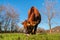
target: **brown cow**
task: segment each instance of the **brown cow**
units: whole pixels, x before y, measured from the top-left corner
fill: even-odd
[[[37,27],[41,20],[41,16],[38,10],[35,7],[31,7],[31,9],[29,10],[29,12],[28,12],[28,19],[23,22],[22,24],[24,25],[24,28],[26,29],[26,33],[30,34],[29,33],[33,33],[34,34],[36,33]],[[34,30],[34,31],[33,30]],[[33,31],[33,32],[32,31]]]

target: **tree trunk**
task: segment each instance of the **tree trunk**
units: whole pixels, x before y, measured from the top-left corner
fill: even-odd
[[[0,33],[1,31],[1,21],[0,23]]]
[[[1,24],[0,26],[0,33],[1,31]]]
[[[50,21],[51,23],[50,19],[49,22],[50,34],[52,32],[51,29],[51,25]]]

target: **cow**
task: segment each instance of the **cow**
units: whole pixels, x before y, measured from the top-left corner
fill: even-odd
[[[37,27],[38,25],[41,21],[41,15],[37,9],[33,6],[32,6],[30,10],[28,12],[28,19],[21,23],[24,25],[25,31],[27,34],[31,34],[29,33],[33,34],[36,34]]]

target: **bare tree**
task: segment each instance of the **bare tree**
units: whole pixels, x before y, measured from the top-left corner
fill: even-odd
[[[0,8],[0,12],[6,11],[3,13],[5,13],[3,17],[3,18],[5,18],[0,22],[0,31],[1,29],[1,27],[2,23],[1,23],[2,21],[3,23],[3,21],[4,19],[4,22],[3,26],[4,24],[4,28],[5,32],[9,29],[10,26],[11,28],[10,27],[11,30],[15,29],[15,25],[17,24],[19,20],[19,16],[15,10],[13,9],[15,8],[10,7],[6,6],[8,7],[4,6],[1,6]],[[2,15],[1,14],[1,16],[2,16]],[[0,20],[1,20],[1,19],[0,18]]]
[[[4,20],[4,16],[3,18],[2,12],[4,8],[4,6],[2,5],[0,5],[0,32],[2,31],[2,27]]]
[[[55,16],[55,11],[54,7],[56,3],[56,1],[50,0],[45,0],[45,6],[44,4],[45,10],[47,12],[44,12],[47,17],[48,21],[48,24],[50,29],[50,33],[51,33],[51,29],[52,21],[51,23],[52,20]]]
[[[15,12],[13,8],[11,8],[12,12],[11,17],[12,21],[11,19],[11,31],[14,30],[15,31],[18,26],[17,27],[17,23],[19,20],[19,15]]]

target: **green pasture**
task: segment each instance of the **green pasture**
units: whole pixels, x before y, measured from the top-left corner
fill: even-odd
[[[56,33],[48,34],[40,34],[32,35],[28,36],[22,33],[0,33],[0,40],[60,40],[60,33]]]

